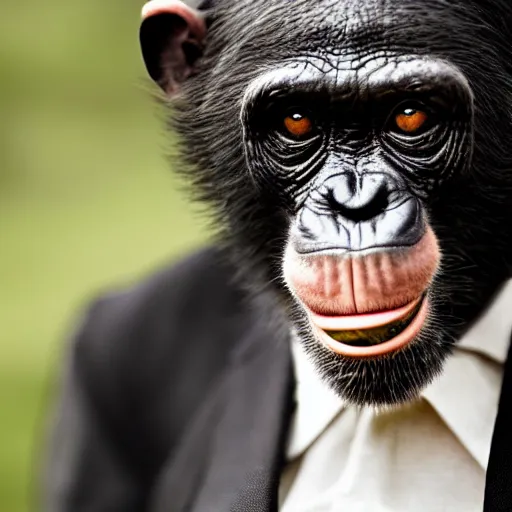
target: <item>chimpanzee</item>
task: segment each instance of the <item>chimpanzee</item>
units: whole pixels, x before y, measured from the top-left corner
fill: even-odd
[[[47,479],[49,512],[83,512],[366,511],[512,511],[512,367],[507,355],[512,327],[511,244],[508,237],[512,218],[512,5],[509,0],[152,0],[144,6],[140,38],[145,65],[169,107],[169,124],[180,140],[180,161],[173,166],[187,177],[192,198],[209,204],[216,244],[137,285],[100,298],[91,306],[71,347]]]

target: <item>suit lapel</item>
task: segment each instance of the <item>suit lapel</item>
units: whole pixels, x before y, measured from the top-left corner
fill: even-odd
[[[291,414],[292,398],[292,376],[289,340],[283,338],[271,339],[266,329],[256,329],[249,343],[251,350],[242,357],[235,358],[230,366],[222,387],[221,409],[213,435],[208,464],[203,479],[203,483],[192,508],[194,512],[226,511],[238,512],[269,512],[277,509],[277,492],[286,432]]]
[[[258,321],[247,320],[248,332],[239,343],[226,368],[209,390],[205,399],[186,430],[177,450],[169,460],[154,488],[152,500],[149,509],[153,512],[208,512],[217,511],[270,512],[277,509],[277,493],[286,432],[291,415],[293,380],[289,336],[269,327],[268,316],[260,312],[256,314]]]
[[[505,367],[502,387],[497,416],[491,446],[490,456],[487,470],[484,507],[484,512],[510,512],[512,508],[512,343],[511,343]]]

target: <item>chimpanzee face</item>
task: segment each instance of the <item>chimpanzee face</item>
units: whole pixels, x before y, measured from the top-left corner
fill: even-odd
[[[509,272],[510,249],[506,249],[502,233],[512,218],[509,197],[512,187],[510,144],[506,142],[511,126],[508,64],[497,12],[485,12],[490,21],[485,26],[478,2],[372,0],[358,1],[225,0],[210,4],[206,19],[177,1],[167,2],[164,9],[148,6],[141,36],[150,73],[170,95],[182,90],[174,115],[174,125],[183,138],[186,163],[193,163],[192,181],[198,194],[214,206],[224,237],[244,276],[259,292],[277,295],[293,331],[306,348],[321,375],[341,396],[354,403],[389,404],[412,399],[439,372],[457,337],[482,308]]]

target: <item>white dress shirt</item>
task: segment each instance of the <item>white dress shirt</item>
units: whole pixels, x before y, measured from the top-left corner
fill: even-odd
[[[491,306],[459,342],[453,354],[446,362],[443,374],[423,392],[420,399],[413,403],[384,411],[346,405],[320,380],[298,343],[292,344],[296,378],[296,409],[292,421],[287,450],[287,464],[281,476],[280,512],[482,512],[485,475],[501,386],[503,364],[506,358],[512,327],[512,279],[503,288]]]

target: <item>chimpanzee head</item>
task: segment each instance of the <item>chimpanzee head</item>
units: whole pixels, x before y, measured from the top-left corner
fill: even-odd
[[[222,239],[244,279],[256,292],[275,299],[323,378],[345,399],[358,404],[392,404],[411,399],[439,373],[456,340],[483,308],[510,273],[511,247],[508,239],[512,214],[512,5],[504,0],[216,0],[193,7],[177,0],[153,0],[145,6],[141,37],[144,57],[150,74],[172,100],[171,125],[182,141],[183,167],[195,196],[211,205]]]

